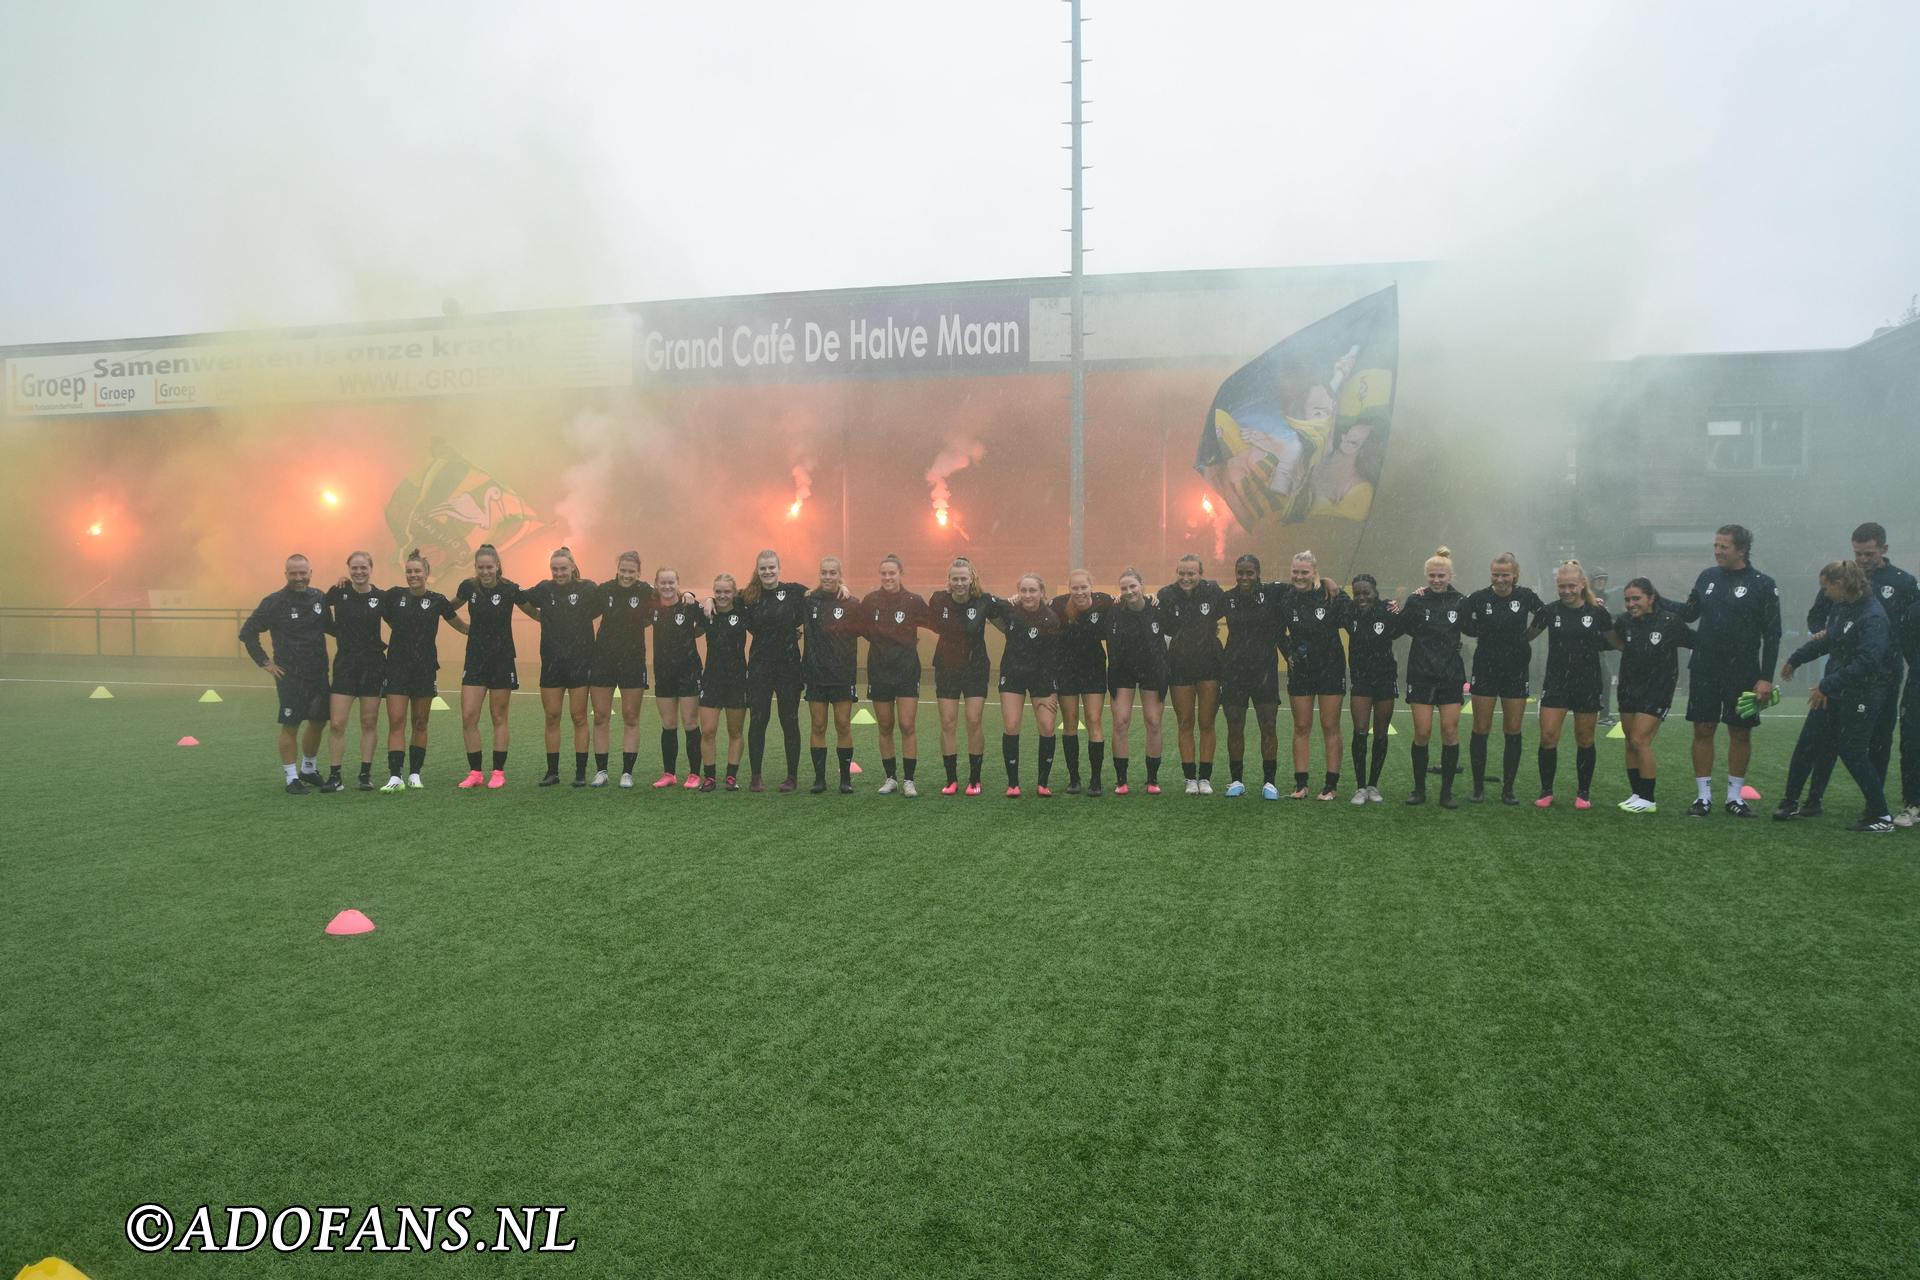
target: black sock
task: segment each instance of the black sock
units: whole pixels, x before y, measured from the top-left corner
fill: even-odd
[[[958,777],[957,769],[958,757],[957,753],[943,754],[942,759],[946,783],[950,785],[957,785]]]
[[[1062,735],[1067,768],[1070,782],[1077,785],[1080,778],[1080,737],[1076,734]]]
[[[984,753],[970,753],[968,757],[969,767],[969,785],[976,785],[980,782],[984,758]]]
[[[716,774],[717,766],[715,761],[708,759],[703,766],[703,775],[704,779],[710,781],[716,778]]]
[[[330,766],[329,773],[329,777],[334,780],[339,780],[341,776],[341,765],[335,764]]]
[[[890,780],[895,779],[897,775],[895,758],[890,757],[881,757],[883,777]]]
[[[1629,782],[1631,794],[1638,796],[1642,794],[1642,776],[1637,768],[1627,767],[1626,774]]]
[[[409,773],[418,774],[423,765],[427,750],[425,746],[409,746]]]
[[[1294,789],[1298,791],[1307,789],[1309,775],[1307,771],[1295,770],[1293,775],[1294,781]]]
[[[1460,750],[1457,742],[1450,745],[1444,743],[1441,750],[1442,770],[1442,797],[1445,798],[1451,795],[1456,775],[1458,771]]]
[[[390,777],[398,777],[402,775],[404,764],[405,754],[403,750],[389,750],[387,753]]]
[[[697,727],[684,730],[686,742],[687,765],[686,772],[687,776],[694,776],[700,773],[702,753],[702,731]]]
[[[1642,776],[1643,797],[1650,802],[1654,801],[1657,778]]]
[[[1503,778],[1503,794],[1512,792],[1516,781],[1522,753],[1522,735],[1517,733],[1504,734],[1502,780]]]
[[[1162,757],[1149,755],[1146,757],[1147,777],[1147,785],[1157,785],[1157,781]]]
[[[609,752],[597,752],[595,755],[595,766],[597,771],[604,772],[607,770],[609,761]]]
[[[904,781],[914,781],[917,768],[917,757],[908,757],[902,756],[901,761]]]
[[[1376,787],[1382,774],[1389,747],[1385,733],[1375,734],[1371,747],[1371,755],[1369,769],[1367,775],[1369,787]]]
[[[547,772],[548,776],[557,776],[559,764],[559,752],[546,752]]]
[[[359,777],[363,780],[369,779],[371,772],[371,762],[366,761],[362,761],[359,766]],[[470,756],[478,753],[469,753]]]
[[[1540,779],[1540,791],[1543,796],[1549,796],[1553,794],[1557,772],[1557,748],[1539,747],[1537,751],[1537,756]]]
[[[576,778],[584,778],[585,776],[589,753],[584,751],[576,751],[574,755],[575,773]]]
[[[1488,756],[1488,740],[1491,735],[1475,732],[1470,735],[1470,760],[1472,775],[1473,790],[1477,793],[1484,790],[1485,779]]]
[[[1198,769],[1198,775],[1200,780],[1211,780],[1213,769],[1213,762],[1210,760],[1199,762]]]
[[[1019,787],[1019,778],[1020,741],[1019,734],[1002,734],[1002,751],[1009,787]]]
[[[1324,776],[1323,792],[1331,792],[1336,790],[1339,784],[1340,774],[1337,772],[1327,772]]]
[[[1116,783],[1123,786],[1128,784],[1130,757],[1123,755],[1116,755],[1113,759],[1113,765]]]
[[[501,771],[505,769],[509,753],[505,750],[494,750],[491,754],[491,768],[495,771]]]
[[[827,747],[822,746],[809,748],[813,766],[816,784],[824,786],[826,777]]]
[[[467,752],[467,760],[469,765],[470,771],[477,772],[481,770],[482,766],[482,752],[476,750]]]
[[[1576,757],[1577,793],[1581,796],[1588,796],[1597,762],[1597,746],[1577,747]]]
[[[1090,740],[1087,746],[1090,769],[1091,780],[1094,786],[1098,787],[1101,783],[1103,769],[1105,758],[1105,740]]]
[[[1198,775],[1197,772],[1197,764],[1190,762],[1182,762],[1182,768],[1184,777],[1188,780],[1196,780]]]
[[[851,771],[854,755],[854,747],[838,747],[835,749],[841,783],[850,783],[852,775]]]
[[[631,776],[637,762],[637,751],[622,751],[622,773]]]
[[[1244,771],[1244,762],[1242,758],[1229,757],[1229,765],[1230,781],[1239,782],[1243,781]]]
[[[1051,735],[1039,738],[1037,769],[1037,785],[1044,787],[1048,785],[1052,765],[1055,755],[1057,739]]]
[[[1425,795],[1430,748],[1427,746],[1415,745],[1410,749],[1413,777],[1413,795]]]
[[[1277,776],[1277,759],[1268,759],[1262,761],[1263,784],[1270,785],[1275,783]]]
[[[679,749],[679,735],[675,729],[663,729],[660,734],[660,739],[663,773],[671,775],[677,772]]]
[[[1363,731],[1354,733],[1352,743],[1352,757],[1356,778],[1360,780],[1360,785],[1364,785],[1367,774],[1367,761],[1369,733]]]

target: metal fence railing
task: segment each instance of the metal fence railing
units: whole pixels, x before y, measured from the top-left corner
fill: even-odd
[[[238,640],[238,631],[248,615],[248,609],[124,607],[112,608],[74,608],[0,605],[0,655],[135,657],[246,658],[245,650]]]

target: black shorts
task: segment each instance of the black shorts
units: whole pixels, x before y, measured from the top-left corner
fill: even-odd
[[[356,698],[381,696],[387,677],[385,654],[374,653],[362,655],[336,655],[330,686],[332,694]]]
[[[1482,671],[1476,670],[1472,683],[1472,697],[1512,698],[1525,699],[1531,695],[1529,675],[1525,670],[1497,669]]]
[[[673,669],[662,669],[656,666],[654,673],[655,683],[653,691],[656,699],[698,698],[702,691],[702,673],[698,665]]]
[[[431,698],[437,695],[436,669],[409,668],[398,664],[389,663],[385,674],[386,680],[384,692],[386,696],[404,696],[410,698]]]
[[[963,668],[947,668],[935,662],[934,669],[936,698],[943,700],[960,700],[966,698],[983,698],[987,695],[990,682],[989,668],[986,662],[982,661]]]
[[[590,664],[589,683],[592,687],[645,689],[649,687],[648,674],[644,655],[595,655]]]
[[[461,681],[462,685],[498,689],[518,690],[516,655],[510,651],[503,653],[469,650]]]
[[[1056,674],[1056,688],[1058,693],[1069,696],[1101,695],[1107,692],[1107,677],[1106,664],[1103,660],[1098,666],[1088,663],[1063,663]]]
[[[855,701],[857,692],[856,685],[852,683],[838,684],[830,684],[811,682],[805,686],[805,701],[814,704],[831,704]]]
[[[1152,692],[1164,698],[1168,691],[1168,684],[1164,670],[1145,672],[1124,663],[1109,665],[1107,680],[1109,695],[1116,694],[1123,689],[1137,689],[1147,692]]]
[[[1278,665],[1270,663],[1260,670],[1237,669],[1230,665],[1223,670],[1219,699],[1221,707],[1238,709],[1250,703],[1257,705],[1277,705],[1279,694]]]
[[[1330,663],[1319,667],[1305,666],[1297,668],[1290,666],[1288,670],[1288,693],[1290,698],[1341,696],[1346,693],[1346,673],[1344,663],[1336,664]]]
[[[286,727],[304,722],[326,723],[330,718],[330,693],[325,671],[308,673],[290,672],[275,680],[277,698],[276,723]]]
[[[1352,676],[1350,683],[1350,696],[1355,699],[1366,698],[1374,701],[1389,700],[1397,700],[1399,691],[1396,677],[1378,680]]]
[[[870,671],[870,681],[867,692],[869,702],[894,701],[901,700],[916,701],[918,697],[918,682],[917,678],[911,683],[895,679],[876,679]]]
[[[748,705],[747,689],[743,680],[729,681],[703,680],[700,695],[700,707],[712,709],[745,709]]]
[[[1175,687],[1190,686],[1204,682],[1218,682],[1221,677],[1223,662],[1222,651],[1216,643],[1192,653],[1170,648],[1168,656],[1168,684]]]
[[[541,689],[567,689],[589,686],[591,677],[589,660],[578,657],[558,657],[551,659],[543,659],[540,668],[539,685]]]
[[[1462,681],[1449,679],[1436,683],[1415,683],[1409,679],[1408,691],[1406,701],[1410,704],[1437,706],[1457,706],[1463,703]]]
[[[1692,723],[1723,723],[1733,726],[1751,728],[1759,723],[1759,716],[1742,718],[1738,713],[1736,704],[1740,694],[1749,692],[1762,677],[1756,672],[1750,679],[1735,680],[1711,671],[1697,669],[1691,672],[1686,719]]]
[[[1638,714],[1654,716],[1664,721],[1670,709],[1674,692],[1672,684],[1657,688],[1637,688],[1623,684],[1617,690],[1617,710],[1620,715]]]
[[[1561,709],[1580,714],[1598,714],[1601,702],[1601,685],[1597,682],[1564,686],[1546,685],[1538,705],[1544,709]]]
[[[1026,671],[1009,671],[1003,668],[999,680],[999,692],[1003,694],[1018,694],[1036,698],[1052,696],[1057,692],[1055,677],[1050,673]]]

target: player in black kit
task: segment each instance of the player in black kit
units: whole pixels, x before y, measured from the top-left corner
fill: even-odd
[[[330,691],[329,776],[320,789],[325,792],[342,790],[341,774],[348,715],[356,699],[359,703],[360,743],[358,789],[372,791],[371,771],[385,680],[386,646],[382,638],[381,592],[370,583],[373,560],[369,551],[355,551],[347,557],[347,577],[326,592],[331,634],[335,635],[336,647]]]
[[[981,795],[981,772],[984,755],[983,713],[989,681],[989,662],[984,635],[990,609],[1004,609],[1006,603],[983,592],[973,563],[963,556],[950,563],[947,588],[934,593],[928,600],[929,621],[938,638],[933,658],[936,698],[941,724],[941,744],[946,780],[940,794],[951,797],[960,791],[957,767],[958,721],[965,711],[969,766],[965,794],[972,797]]]
[[[1692,753],[1697,794],[1687,816],[1702,817],[1710,815],[1715,726],[1725,722],[1729,734],[1726,812],[1736,817],[1755,817],[1743,794],[1751,750],[1751,732],[1759,718],[1740,716],[1736,701],[1742,693],[1752,691],[1758,703],[1768,700],[1782,629],[1778,590],[1773,580],[1750,564],[1752,534],[1740,525],[1722,525],[1712,543],[1716,564],[1700,574],[1681,614],[1684,621],[1698,624],[1691,663],[1687,718],[1693,725]]]
[[[1477,639],[1471,674],[1472,724],[1469,753],[1472,784],[1469,800],[1478,803],[1484,799],[1489,740],[1497,700],[1504,736],[1500,799],[1507,805],[1519,804],[1515,786],[1522,749],[1522,731],[1529,694],[1531,627],[1545,604],[1532,589],[1518,584],[1519,564],[1513,552],[1503,552],[1490,563],[1490,585],[1466,597],[1467,633]]]
[[[806,589],[800,584],[781,580],[779,555],[770,549],[757,554],[754,578],[739,595],[740,607],[753,640],[748,657],[748,689],[751,714],[747,749],[750,763],[750,792],[764,791],[762,776],[768,727],[776,706],[787,758],[787,774],[777,789],[783,793],[796,790],[800,747],[798,708],[805,681],[797,632],[804,623]]]
[[[1576,560],[1561,563],[1554,576],[1557,599],[1540,610],[1534,626],[1548,637],[1547,665],[1539,709],[1540,739],[1538,753],[1541,792],[1535,807],[1546,809],[1553,805],[1559,742],[1568,712],[1574,715],[1577,756],[1575,809],[1590,809],[1590,787],[1596,764],[1595,730],[1602,697],[1601,650],[1609,646],[1613,620],[1593,594],[1585,572]]]
[[[1414,788],[1406,804],[1425,804],[1430,740],[1437,710],[1442,740],[1442,788],[1439,802],[1442,808],[1457,808],[1452,788],[1458,769],[1458,724],[1466,674],[1459,649],[1466,616],[1465,597],[1453,586],[1451,551],[1443,546],[1425,562],[1426,587],[1412,593],[1396,614],[1398,633],[1411,637],[1407,670],[1407,695],[1415,731],[1411,755]]]
[[[646,639],[652,616],[655,589],[641,578],[642,562],[638,552],[629,550],[618,557],[615,577],[599,585],[601,616],[590,663],[590,697],[593,715],[593,746],[596,760],[595,787],[607,785],[613,704],[617,692],[622,719],[622,766],[618,786],[631,790],[637,757],[641,717],[647,687]]]
[[[728,734],[725,790],[738,790],[737,778],[743,743],[742,731],[748,706],[746,660],[748,632],[735,578],[729,574],[719,574],[713,582],[714,595],[707,601],[708,625],[700,701],[701,728],[707,748],[701,791],[710,793],[716,789],[715,772],[721,714],[724,710]]]
[[[417,547],[405,561],[406,585],[383,592],[381,614],[390,631],[384,676],[388,729],[387,750],[390,778],[380,790],[385,794],[424,787],[421,774],[427,752],[432,705],[437,695],[437,635],[440,622],[444,619],[457,631],[467,631],[452,600],[426,587],[432,568]],[[404,733],[410,724],[410,740]]]
[[[594,637],[594,623],[603,602],[595,583],[582,579],[569,547],[560,547],[550,558],[550,578],[529,589],[520,600],[520,609],[540,623],[540,688],[548,769],[538,785],[558,785],[562,705],[572,718],[575,760],[574,787],[586,787],[590,739],[589,708],[590,668]]]
[[[1222,660],[1219,632],[1225,593],[1216,582],[1204,579],[1202,561],[1189,553],[1176,564],[1176,581],[1161,588],[1157,595],[1163,631],[1169,638],[1169,680],[1177,721],[1178,742],[1188,795],[1212,795],[1211,774],[1216,742],[1216,721]]]
[[[1775,819],[1795,817],[1800,789],[1812,767],[1836,755],[1860,786],[1866,806],[1862,818],[1850,828],[1856,832],[1889,834],[1896,830],[1887,801],[1883,776],[1873,768],[1870,745],[1881,701],[1889,696],[1892,672],[1887,656],[1893,648],[1891,626],[1866,574],[1855,561],[1836,561],[1824,567],[1819,578],[1830,605],[1822,631],[1788,658],[1781,670],[1781,681],[1790,681],[1796,668],[1824,654],[1828,656],[1826,672],[1809,695],[1809,709]]]
[[[662,775],[652,784],[657,790],[673,787],[677,781],[679,737],[685,737],[687,761],[684,790],[700,789],[702,734],[699,720],[702,668],[697,638],[707,630],[708,618],[693,596],[681,590],[676,569],[663,567],[656,569],[651,617],[654,660],[654,697],[661,724]]]
[[[1035,572],[1020,577],[1015,598],[993,613],[992,619],[1006,634],[999,683],[1003,717],[1002,751],[1008,780],[1007,798],[1020,798],[1019,777],[1020,729],[1024,706],[1030,700],[1039,737],[1036,796],[1050,798],[1049,777],[1056,743],[1055,732],[1057,710],[1056,679],[1061,622],[1047,603],[1045,583]]]
[[[1284,625],[1284,600],[1291,588],[1262,581],[1260,560],[1248,553],[1235,560],[1235,586],[1224,594],[1223,605],[1227,634],[1221,661],[1221,705],[1226,721],[1230,781],[1225,795],[1233,799],[1245,794],[1244,767],[1247,707],[1253,705],[1259,732],[1263,774],[1262,797],[1278,800],[1277,759],[1278,656]]]
[[[491,544],[483,544],[474,552],[474,575],[461,582],[454,597],[455,604],[467,606],[469,627],[461,687],[462,732],[470,771],[457,787],[498,789],[504,786],[510,736],[509,715],[511,692],[518,687],[512,613],[522,596],[518,585],[504,576],[498,552]],[[479,717],[483,703],[488,707],[492,728],[491,773],[482,775]]]
[[[1648,578],[1630,580],[1624,592],[1625,611],[1614,618],[1612,642],[1621,650],[1617,704],[1626,743],[1626,771],[1632,794],[1618,806],[1625,812],[1656,812],[1657,763],[1652,744],[1671,705],[1677,682],[1679,649],[1692,647],[1694,637],[1669,602],[1659,597]]]
[[[1068,774],[1067,794],[1081,794],[1079,727],[1083,711],[1088,730],[1089,796],[1101,796],[1105,745],[1102,716],[1107,689],[1107,656],[1105,641],[1114,600],[1110,594],[1094,591],[1088,570],[1079,569],[1069,572],[1067,593],[1053,599],[1051,606],[1062,622],[1057,679],[1061,732]]]
[[[288,794],[306,794],[310,787],[321,787],[317,759],[321,734],[329,718],[326,642],[328,619],[325,594],[311,586],[311,565],[304,555],[294,554],[284,564],[285,587],[263,598],[239,630],[239,639],[254,662],[275,678],[277,698],[278,746]],[[258,640],[263,631],[273,639],[274,652],[270,658]]]
[[[1348,661],[1356,788],[1351,804],[1383,803],[1378,784],[1387,753],[1387,739],[1398,691],[1393,645],[1397,634],[1396,618],[1390,606],[1380,598],[1376,577],[1364,573],[1355,576],[1350,584],[1353,605],[1348,618]]]
[[[1346,654],[1341,639],[1350,615],[1351,603],[1335,584],[1318,576],[1317,560],[1311,551],[1302,551],[1291,560],[1290,583],[1282,605],[1288,666],[1288,689],[1292,722],[1293,789],[1290,798],[1300,800],[1308,797],[1311,733],[1316,708],[1322,733],[1325,775],[1316,799],[1332,802],[1337,796],[1344,747],[1341,732],[1341,711],[1346,689]]]
[[[860,601],[860,627],[868,640],[868,698],[873,704],[885,777],[878,794],[899,793],[908,798],[916,796],[918,686],[922,672],[918,648],[918,629],[932,626],[925,599],[903,587],[903,564],[897,556],[887,555],[879,564],[880,587]],[[896,764],[893,733],[898,726],[901,751]]]
[[[1167,649],[1157,600],[1144,591],[1144,579],[1136,568],[1129,566],[1119,576],[1120,597],[1109,615],[1108,648],[1108,686],[1112,699],[1112,737],[1115,778],[1114,795],[1124,796],[1130,793],[1129,766],[1132,714],[1137,695],[1144,712],[1147,774],[1144,788],[1149,795],[1160,795],[1158,777],[1163,739],[1163,712],[1167,688]]]
[[[811,757],[814,768],[813,794],[826,792],[827,724],[830,714],[835,730],[841,794],[852,793],[851,769],[854,755],[851,728],[858,668],[858,643],[861,632],[861,606],[847,598],[841,559],[829,555],[820,562],[818,586],[806,596],[802,668],[811,722]]]

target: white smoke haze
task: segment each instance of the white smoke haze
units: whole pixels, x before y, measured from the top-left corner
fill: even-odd
[[[793,499],[788,510],[789,518],[798,518],[812,494],[813,489],[811,472],[812,468],[811,460],[807,459],[794,464],[791,470],[793,485]]]
[[[925,478],[930,487],[930,499],[937,523],[944,528],[950,520],[952,492],[948,481],[953,474],[981,460],[986,454],[985,446],[976,439],[950,444],[943,448],[925,472]]]

